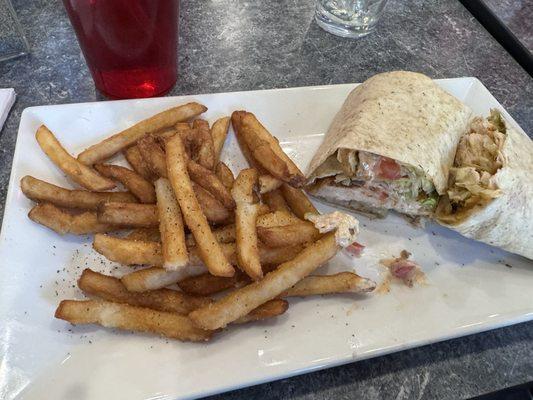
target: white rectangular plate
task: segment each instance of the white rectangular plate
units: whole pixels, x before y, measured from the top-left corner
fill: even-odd
[[[37,126],[46,124],[70,152],[76,154],[89,145],[163,109],[192,100],[201,102],[210,108],[205,117],[212,121],[237,109],[251,110],[280,139],[290,155],[305,169],[335,113],[355,84],[164,98],[36,107],[25,110],[21,119],[0,240],[0,355],[0,399],[114,399],[192,398],[277,379],[532,319],[533,265],[530,261],[463,238],[449,230],[430,224],[424,229],[416,229],[397,216],[371,221],[359,216],[363,227],[359,241],[367,246],[363,257],[353,259],[341,253],[321,271],[355,270],[362,275],[379,279],[383,272],[378,265],[380,259],[397,255],[406,248],[422,266],[428,283],[413,288],[392,284],[390,291],[366,296],[333,296],[291,300],[288,312],[275,320],[227,329],[207,344],[182,343],[151,336],[112,331],[93,326],[75,327],[52,317],[60,299],[84,297],[74,286],[83,268],[89,267],[118,275],[128,269],[106,261],[92,250],[90,237],[62,237],[30,221],[27,214],[32,205],[20,191],[19,180],[28,174],[65,186],[69,183],[39,149],[34,137]],[[486,114],[494,106],[512,120],[483,85],[473,77],[437,81],[440,85],[471,107],[478,114]],[[235,171],[245,165],[232,135],[224,150],[226,159]],[[321,212],[332,208],[319,204]]]

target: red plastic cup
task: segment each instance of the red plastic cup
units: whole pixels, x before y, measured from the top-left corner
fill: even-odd
[[[106,96],[114,99],[151,97],[165,94],[173,87],[177,79],[178,11],[179,0],[63,0],[97,89]]]

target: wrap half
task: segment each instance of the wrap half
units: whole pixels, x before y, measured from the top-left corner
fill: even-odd
[[[323,142],[311,162],[309,168],[307,191],[318,198],[365,213],[382,216],[390,209],[413,216],[433,214],[440,194],[446,193],[449,171],[452,166],[457,145],[461,136],[467,129],[472,114],[468,107],[442,89],[427,76],[414,72],[396,71],[376,75],[355,88],[349,95],[334,119]]]
[[[466,236],[526,257],[533,260],[533,141],[523,134],[511,128],[498,111],[492,110],[490,116],[486,119],[478,117],[473,120],[469,129],[462,137],[458,146],[453,167],[450,172],[448,191],[440,198],[435,217],[438,222]]]

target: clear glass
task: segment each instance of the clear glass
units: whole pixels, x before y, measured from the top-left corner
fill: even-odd
[[[353,38],[360,38],[370,33],[375,27],[384,10],[387,0],[316,0],[316,7],[315,18],[319,26],[325,30],[338,36]]]
[[[0,0],[0,61],[6,60],[21,56],[29,53],[29,46],[16,15],[10,0]]]

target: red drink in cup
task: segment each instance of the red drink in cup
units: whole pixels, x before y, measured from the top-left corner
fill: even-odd
[[[175,84],[177,76],[177,60],[178,0],[63,0],[97,89],[109,98],[136,98],[157,96],[167,93]]]

